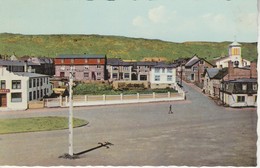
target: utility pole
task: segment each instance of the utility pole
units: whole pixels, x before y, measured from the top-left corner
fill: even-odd
[[[69,155],[72,156],[73,156],[73,105],[72,98],[73,90],[72,92],[73,78],[73,70],[72,66],[71,66],[69,78]]]

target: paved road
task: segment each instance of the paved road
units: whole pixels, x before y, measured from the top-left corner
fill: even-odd
[[[257,136],[256,132],[257,118],[256,109],[251,108],[243,109],[231,109],[218,106],[211,100],[200,92],[197,88],[190,84],[183,87],[187,92],[187,101],[181,101],[140,104],[91,107],[82,107],[73,109],[75,117],[86,119],[91,123],[87,126],[74,129],[74,153],[90,151],[80,155],[80,158],[73,160],[58,158],[61,155],[68,152],[68,130],[53,131],[0,135],[0,165],[34,166],[38,165],[43,166],[57,166],[61,165],[74,166],[79,165],[83,166],[87,165],[138,166],[167,166],[171,165],[182,166],[256,166],[256,144]],[[24,117],[37,116],[68,116],[68,109],[45,109],[43,110],[30,110],[23,112],[6,112],[0,113],[0,118]],[[115,144],[109,148],[104,147],[90,150],[98,146],[98,142],[107,142]],[[175,114],[168,114],[168,109],[171,103]]]

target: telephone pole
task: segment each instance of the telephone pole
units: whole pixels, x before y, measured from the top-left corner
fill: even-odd
[[[73,81],[73,70],[72,65],[70,69],[69,82],[69,155],[72,156],[73,156],[73,108],[72,95],[73,93],[72,89]]]

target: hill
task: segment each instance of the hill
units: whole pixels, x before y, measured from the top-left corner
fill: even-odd
[[[26,55],[33,56],[39,56],[54,57],[59,54],[107,54],[107,58],[120,58],[130,60],[132,59],[137,60],[141,60],[146,57],[160,57],[165,58],[170,61],[182,57],[190,57],[195,54],[208,60],[211,60],[217,57],[228,55],[228,46],[232,42],[191,42],[177,43],[158,40],[151,40],[139,38],[130,38],[118,36],[87,35],[26,35],[2,33],[0,36],[0,55],[12,55],[14,52],[18,57]],[[257,43],[242,43],[242,57],[251,60],[257,59]]]

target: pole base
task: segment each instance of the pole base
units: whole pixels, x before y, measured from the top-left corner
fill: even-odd
[[[71,155],[67,153],[64,154],[60,156],[59,157],[59,158],[68,159],[79,159],[79,156],[77,155]]]

